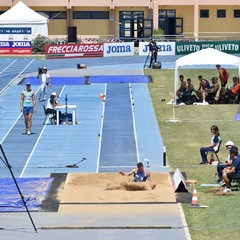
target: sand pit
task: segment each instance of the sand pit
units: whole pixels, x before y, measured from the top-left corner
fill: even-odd
[[[170,175],[167,173],[152,173],[152,177],[153,181],[157,184],[156,188],[152,190],[149,185],[149,182],[143,183],[132,183],[132,177],[121,176],[117,173],[73,173],[68,175],[64,188],[64,190],[60,193],[59,198],[61,204],[99,203],[147,203],[164,202],[168,203],[171,202],[176,202],[175,195],[171,183]]]

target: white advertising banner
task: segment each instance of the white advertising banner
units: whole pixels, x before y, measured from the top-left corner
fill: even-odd
[[[175,42],[157,42],[157,44],[160,49],[158,53],[158,55],[175,55]],[[141,56],[148,55],[149,51],[149,42],[139,42],[139,55]]]
[[[134,42],[118,42],[116,43],[104,43],[104,57],[121,56],[130,56],[134,55]]]

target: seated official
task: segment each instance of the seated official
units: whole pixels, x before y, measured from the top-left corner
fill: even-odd
[[[223,190],[224,194],[226,192],[231,192],[231,184],[232,180],[239,178],[240,178],[240,156],[236,150],[237,149],[231,149],[230,152],[230,156],[233,160],[233,166],[230,168],[225,168],[223,171],[223,181],[225,182],[226,186],[227,187]]]
[[[46,113],[55,115],[53,117],[53,118],[55,121],[56,124],[57,114],[57,109],[56,111],[55,106],[58,106],[59,104],[58,99],[60,98],[58,97],[57,96],[56,92],[52,92],[52,93],[47,102]],[[61,111],[58,111],[59,117],[58,119],[60,119]]]
[[[199,163],[204,165],[209,164],[207,157],[207,153],[209,152],[213,152],[217,150],[219,146],[220,142],[220,134],[219,129],[217,125],[212,125],[210,129],[212,134],[212,136],[211,140],[210,145],[205,146],[200,148],[200,152],[202,160],[202,161]]]
[[[231,167],[233,163],[233,158],[232,160],[230,156],[230,152],[232,149],[236,149],[234,150],[238,151],[238,147],[234,145],[235,144],[231,141],[227,141],[225,145],[226,146],[226,150],[228,150],[228,155],[227,159],[223,164],[222,162],[218,163],[217,168],[218,178],[217,183],[221,183],[222,181],[223,170],[226,168],[230,168]]]

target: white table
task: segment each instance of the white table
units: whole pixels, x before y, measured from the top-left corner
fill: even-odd
[[[74,126],[76,123],[76,111],[77,105],[67,105],[67,112],[70,108],[72,112],[72,120]],[[60,106],[55,106],[55,108],[57,111],[57,125],[59,125],[59,112],[60,110],[64,110],[66,109],[66,105],[58,105]]]

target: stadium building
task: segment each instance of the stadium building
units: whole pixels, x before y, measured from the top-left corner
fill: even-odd
[[[239,32],[240,22],[240,4],[239,0],[178,0],[91,0],[87,1],[79,0],[43,0],[39,1],[27,0],[22,0],[22,2],[40,14],[49,18],[49,37],[64,36],[71,34],[79,36],[89,36],[99,38],[119,38],[126,41],[138,38],[148,38],[157,33],[153,30],[160,29],[160,34],[164,33],[165,37],[170,39],[185,38],[192,40],[204,39],[205,40],[238,40],[240,36]],[[3,13],[16,4],[19,0],[0,0],[0,13]],[[141,31],[138,31],[141,25]]]

